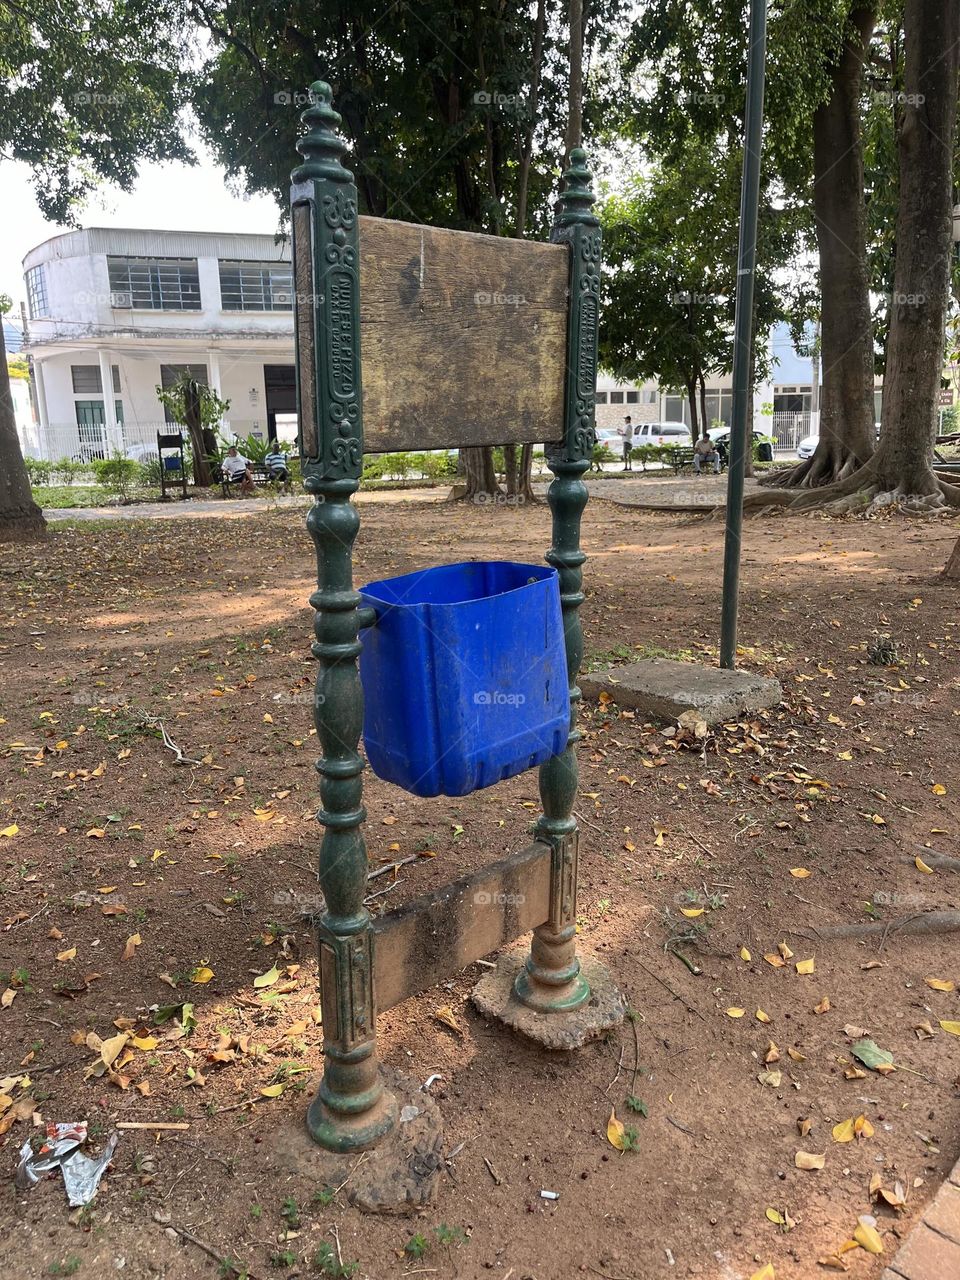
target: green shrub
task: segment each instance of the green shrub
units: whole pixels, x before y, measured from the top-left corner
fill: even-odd
[[[161,464],[159,458],[152,458],[140,464],[136,478],[136,482],[140,487],[161,488]]]
[[[592,454],[592,464],[598,467],[604,463],[612,463],[617,461],[617,457],[613,451],[607,446],[597,442],[593,447]]]
[[[61,458],[52,464],[51,481],[65,485],[71,485],[80,478],[92,472],[92,464],[68,458]]]
[[[32,487],[49,485],[53,467],[51,462],[25,456],[24,463]]]
[[[99,484],[109,492],[114,494],[122,500],[127,497],[139,474],[141,465],[116,450],[110,457],[102,459],[94,459],[92,465]]]

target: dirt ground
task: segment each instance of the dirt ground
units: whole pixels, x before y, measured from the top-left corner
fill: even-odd
[[[956,591],[936,580],[958,531],[956,523],[770,518],[746,526],[741,611],[742,666],[780,678],[785,699],[769,713],[689,744],[610,705],[585,704],[581,750],[582,869],[578,942],[614,971],[637,1018],[609,1038],[570,1055],[549,1054],[480,1019],[467,1000],[478,966],[379,1017],[382,1058],[430,1088],[442,1112],[448,1161],[435,1207],[411,1220],[364,1217],[317,1177],[289,1171],[321,1059],[315,948],[298,910],[316,899],[315,742],[309,719],[311,553],[300,510],[234,517],[58,526],[44,546],[6,549],[0,562],[0,1076],[0,1270],[4,1276],[157,1277],[340,1275],[470,1277],[747,1278],[771,1262],[778,1280],[815,1276],[872,1212],[885,1254],[854,1248],[835,1261],[859,1280],[874,1280],[960,1153],[960,1038],[939,1026],[959,1019],[958,980],[956,935],[818,939],[815,930],[959,908],[960,876],[916,865],[917,855],[960,854]],[[587,662],[595,668],[657,651],[716,662],[723,525],[706,519],[641,513],[595,500],[585,513]],[[522,846],[538,805],[533,773],[464,799],[418,800],[366,774],[367,839],[373,866],[423,853],[372,906],[386,909]],[[543,503],[522,510],[366,503],[356,560],[357,582],[463,557],[541,559],[550,519]],[[43,1122],[87,1119],[96,1152],[119,1120],[189,1124],[183,1131],[126,1130],[92,1207],[71,1212],[58,1175],[23,1193],[12,1185],[19,1149]],[[860,1068],[850,1050],[865,1035],[893,1055],[893,1073]],[[634,1135],[635,1150],[617,1151],[606,1138],[611,1107]],[[833,1126],[863,1115],[868,1123],[851,1143],[835,1141]],[[899,1182],[905,1207],[870,1202],[874,1174],[895,1202]],[[196,765],[180,765],[157,731],[158,720]],[[797,1152],[824,1156],[822,1169],[797,1168]],[[877,636],[891,636],[896,653],[876,653]],[[450,1006],[460,1033],[435,1016]]]

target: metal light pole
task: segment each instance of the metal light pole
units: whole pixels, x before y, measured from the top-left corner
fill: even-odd
[[[747,438],[748,402],[751,386],[753,309],[763,116],[766,27],[766,0],[751,0],[750,6],[745,123],[744,163],[742,177],[735,317],[731,438],[727,494],[721,625],[720,666],[729,669],[735,668],[738,600],[744,485],[747,451],[753,444]]]

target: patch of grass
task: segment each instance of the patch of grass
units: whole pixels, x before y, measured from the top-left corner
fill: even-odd
[[[81,1259],[76,1255],[71,1255],[62,1261],[56,1261],[51,1264],[48,1269],[48,1273],[52,1276],[70,1276],[75,1274],[81,1267]]]
[[[359,1268],[359,1261],[342,1262],[333,1247],[327,1242],[322,1242],[314,1256],[312,1262],[313,1268],[333,1280],[347,1280],[354,1275]]]

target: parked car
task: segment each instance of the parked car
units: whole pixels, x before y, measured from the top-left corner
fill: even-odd
[[[816,450],[819,440],[819,435],[810,435],[800,440],[797,447],[797,452],[799,459],[804,460],[811,458]]]
[[[634,448],[646,445],[674,445],[682,447],[692,447],[692,440],[689,428],[683,422],[667,422],[639,423],[634,426]]]
[[[126,447],[125,452],[127,458],[141,464],[157,460],[159,456],[156,443],[142,442],[134,442]]]

